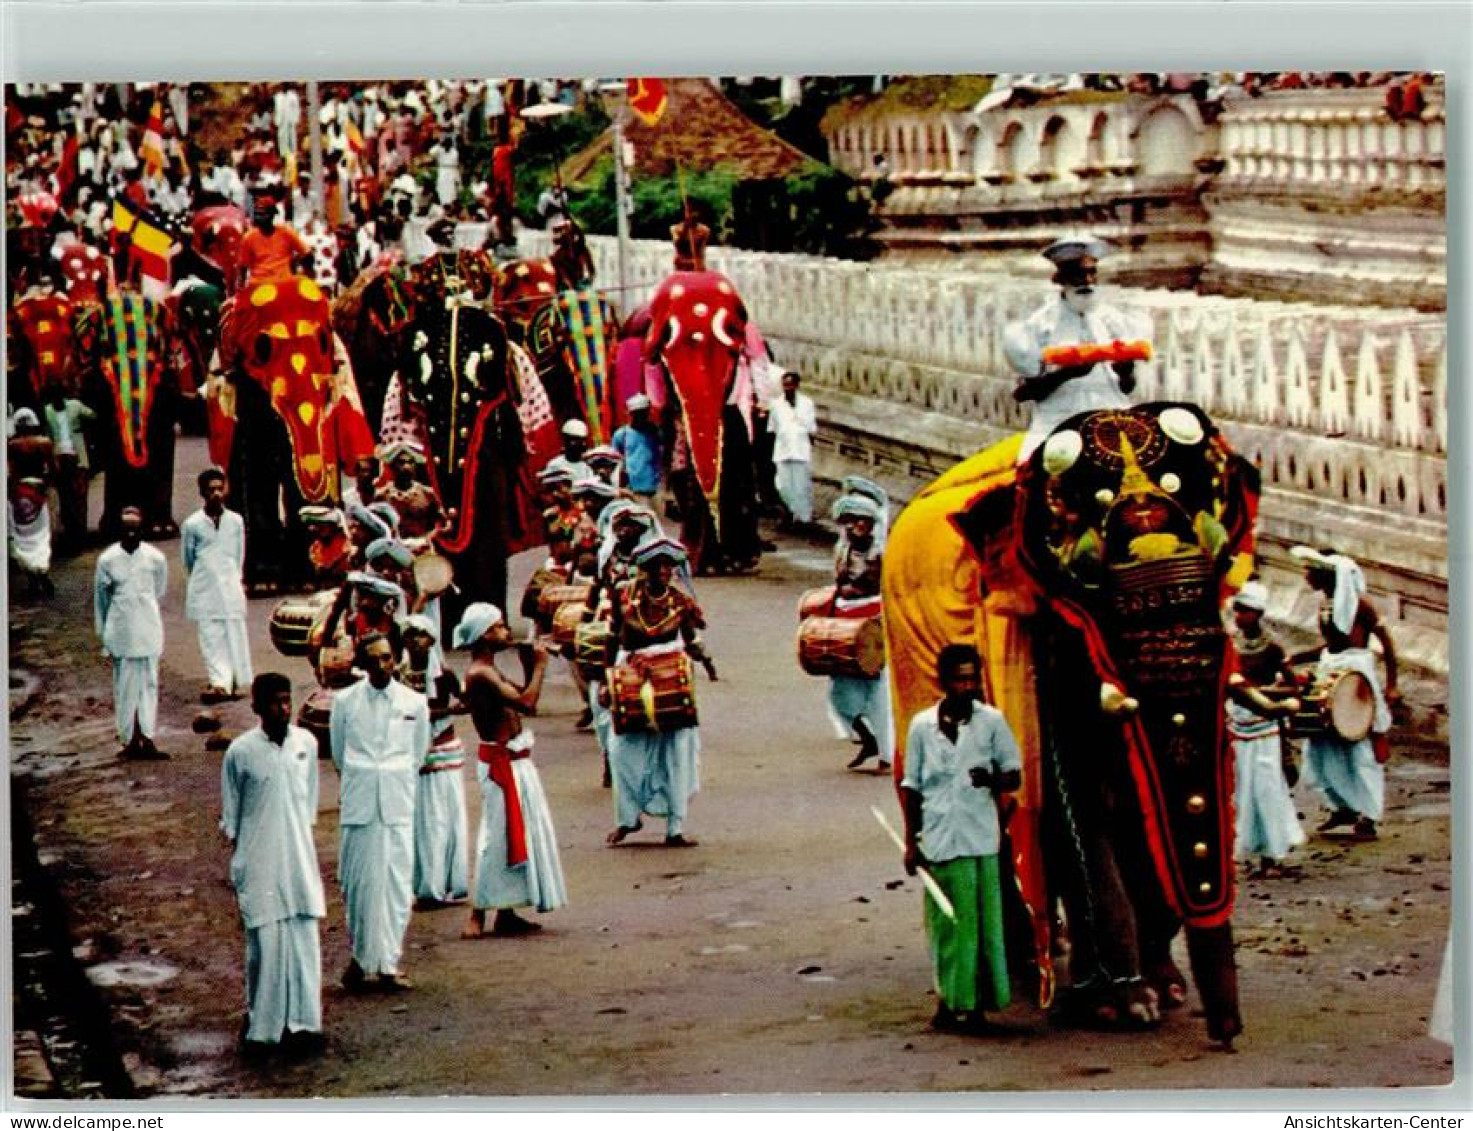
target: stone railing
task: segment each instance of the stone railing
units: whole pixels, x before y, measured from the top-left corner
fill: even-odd
[[[1392,616],[1445,625],[1447,492],[1446,329],[1442,317],[1403,311],[1257,302],[1175,292],[1114,290],[1107,300],[1151,315],[1157,359],[1141,371],[1136,398],[1193,400],[1218,419],[1237,449],[1261,467],[1266,494],[1263,527],[1267,556],[1285,564],[1284,549],[1295,541],[1335,545],[1366,560],[1374,591],[1390,598]],[[732,280],[783,366],[802,373],[822,412],[817,472],[869,469],[903,500],[956,460],[1027,424],[1027,413],[1011,398],[1015,380],[1002,353],[1003,329],[1051,295],[1048,284],[935,267],[919,268],[712,248],[707,262]],[[619,307],[632,310],[671,269],[668,244],[637,240],[625,267],[631,290]],[[600,279],[617,279],[614,240],[590,239]],[[545,236],[524,237],[525,252],[546,252]]]
[[[1224,164],[1219,191],[1249,183],[1283,187],[1293,191],[1363,192],[1367,189],[1423,191],[1446,191],[1446,134],[1445,107],[1440,89],[1428,89],[1429,103],[1420,117],[1395,121],[1385,112],[1385,89],[1373,88],[1364,90],[1275,92],[1256,98],[1238,98],[1227,103],[1219,123],[1219,152]]]

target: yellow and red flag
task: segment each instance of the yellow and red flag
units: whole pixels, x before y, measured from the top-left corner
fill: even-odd
[[[351,151],[354,155],[361,157],[366,150],[365,140],[358,126],[353,121],[347,120],[345,127],[345,136]]]
[[[140,146],[140,151],[144,161],[145,171],[148,176],[158,176],[162,171],[166,162],[163,128],[162,103],[156,99],[153,103]]]
[[[651,126],[657,124],[668,106],[668,96],[666,86],[663,80],[656,78],[634,78],[628,80],[627,87],[629,105],[645,124]]]
[[[174,251],[175,241],[154,217],[125,196],[118,196],[113,199],[113,243],[116,250],[119,235],[126,234],[129,238],[129,258],[136,264],[144,293],[154,297],[167,293],[170,275],[169,261]]]

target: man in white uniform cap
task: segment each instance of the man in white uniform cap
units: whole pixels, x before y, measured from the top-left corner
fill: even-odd
[[[1033,402],[1032,418],[1019,459],[1020,464],[1062,422],[1075,414],[1098,409],[1127,408],[1137,379],[1137,363],[1131,361],[1053,367],[1043,362],[1043,350],[1053,346],[1149,338],[1149,321],[1099,303],[1096,288],[1098,261],[1112,250],[1108,244],[1089,236],[1060,239],[1044,250],[1043,255],[1056,265],[1053,280],[1060,288],[1059,298],[1049,302],[1027,317],[1006,327],[1003,351],[1021,379],[1014,395],[1020,402]]]
[[[563,452],[549,461],[545,470],[561,469],[569,471],[573,484],[592,477],[594,473],[583,458],[588,446],[589,432],[588,427],[582,420],[567,420],[561,427]]]

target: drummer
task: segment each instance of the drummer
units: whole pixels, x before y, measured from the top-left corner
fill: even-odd
[[[623,455],[614,447],[607,445],[601,445],[588,450],[584,458],[593,475],[614,487],[617,494],[624,493],[625,485],[623,481]]]
[[[697,842],[683,834],[690,800],[699,787],[700,738],[697,724],[668,730],[611,735],[609,751],[617,825],[605,842],[616,846],[641,829],[643,814],[665,818],[667,847],[693,847]],[[639,547],[632,556],[637,576],[613,606],[613,629],[618,645],[616,664],[635,664],[680,652],[705,664],[710,674],[713,670],[699,634],[706,623],[696,600],[672,584],[672,578],[687,556],[682,545],[668,538],[656,538]]]
[[[309,504],[298,511],[309,536],[309,560],[313,570],[313,582],[318,590],[340,587],[349,570],[353,547],[349,540],[346,522],[341,509]]]
[[[349,564],[351,570],[362,570],[366,565],[366,551],[368,546],[376,540],[393,537],[393,529],[385,519],[365,505],[353,504],[346,508],[347,529],[351,550]]]
[[[626,500],[615,500],[600,515],[600,525],[607,518],[608,533],[599,549],[595,578],[585,610],[584,624],[599,622],[608,625],[611,633],[615,606],[634,579],[635,571],[633,556],[638,547],[649,535],[654,525],[654,514]],[[609,755],[613,734],[611,708],[602,701],[606,677],[602,668],[590,667],[585,673],[588,680],[588,703],[593,728],[599,744],[602,762],[602,784],[606,789],[612,786]]]
[[[391,478],[378,492],[379,499],[390,504],[399,516],[399,535],[403,540],[424,539],[433,534],[443,520],[442,505],[435,492],[422,478],[428,461],[423,449],[418,443],[406,440],[383,445],[379,449],[380,459],[389,467]]]
[[[542,513],[551,560],[550,565],[567,570],[571,563],[574,535],[584,512],[572,495],[573,475],[567,468],[549,466],[538,476],[546,504]]]
[[[1360,566],[1348,556],[1298,545],[1290,551],[1305,567],[1307,584],[1323,598],[1319,624],[1324,644],[1295,654],[1290,662],[1296,665],[1316,660],[1315,682],[1319,684],[1343,672],[1359,672],[1369,682],[1374,698],[1374,713],[1370,736],[1350,743],[1329,731],[1306,739],[1307,772],[1333,811],[1317,828],[1321,832],[1348,826],[1358,839],[1374,839],[1384,806],[1385,778],[1384,763],[1389,755],[1390,703],[1398,701],[1396,650],[1389,634],[1366,596],[1366,584]],[[1370,645],[1372,637],[1380,641],[1386,670],[1385,693]]]
[[[1232,638],[1237,659],[1237,672],[1228,679],[1227,729],[1235,754],[1235,858],[1248,863],[1259,857],[1257,876],[1278,874],[1289,851],[1306,841],[1290,792],[1298,773],[1286,756],[1280,720],[1300,705],[1293,697],[1278,705],[1264,697],[1261,688],[1294,684],[1284,649],[1262,626],[1269,592],[1260,581],[1248,581],[1230,604],[1235,628]]]
[[[573,532],[574,554],[588,550],[596,554],[600,543],[600,516],[606,507],[618,497],[618,489],[603,478],[593,476],[573,484],[573,496],[583,512]]]
[[[853,492],[838,499],[831,513],[844,531],[835,551],[835,599],[832,615],[836,617],[871,617],[881,615],[880,591],[883,542],[877,531],[886,518],[881,506],[870,495]],[[829,703],[832,718],[839,735],[859,744],[859,750],[848,764],[848,769],[859,769],[867,760],[878,758],[877,773],[888,772],[894,740],[887,673],[883,668],[874,678],[830,676]]]
[[[402,683],[428,697],[431,733],[430,748],[421,768],[415,807],[415,857],[413,886],[421,911],[463,901],[469,890],[467,860],[469,843],[463,778],[464,748],[455,731],[454,714],[465,714],[458,677],[440,662],[439,628],[422,614],[406,617],[403,631],[406,660],[399,674]]]

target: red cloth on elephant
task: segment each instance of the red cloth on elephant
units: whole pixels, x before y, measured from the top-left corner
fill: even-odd
[[[73,387],[74,355],[73,314],[71,304],[66,297],[56,294],[35,294],[21,296],[10,309],[13,328],[25,341],[30,363],[30,377],[34,391],[38,396],[50,385],[58,383],[70,391]]]

